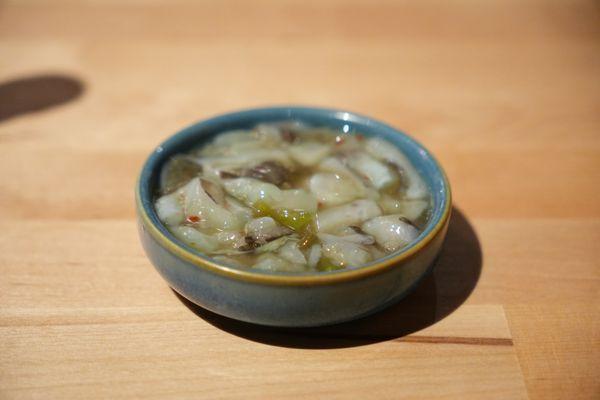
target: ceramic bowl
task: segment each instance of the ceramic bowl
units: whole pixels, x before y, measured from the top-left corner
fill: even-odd
[[[412,138],[396,129],[368,117],[345,111],[302,107],[278,107],[246,110],[222,115],[199,122],[186,128],[167,139],[152,152],[143,166],[136,189],[136,201],[141,241],[148,257],[157,270],[174,290],[197,305],[224,316],[248,322],[270,326],[303,327],[318,326],[342,322],[366,316],[399,300],[408,293],[429,270],[440,250],[447,230],[451,207],[451,197],[449,184],[441,167],[429,152]],[[414,243],[398,252],[356,269],[304,274],[272,273],[238,269],[220,264],[175,238],[158,219],[153,205],[156,195],[161,168],[170,157],[206,142],[222,131],[250,128],[259,123],[295,119],[314,126],[326,126],[337,130],[361,133],[366,136],[383,137],[404,152],[419,172],[430,189],[433,199],[433,210],[429,223]]]

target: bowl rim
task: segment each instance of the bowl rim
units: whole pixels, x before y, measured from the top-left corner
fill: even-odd
[[[277,106],[245,109],[216,115],[191,124],[166,138],[145,160],[137,180],[135,190],[136,211],[141,224],[160,245],[176,256],[193,265],[219,275],[248,282],[271,285],[298,286],[330,284],[359,279],[377,274],[411,259],[432,242],[443,230],[450,218],[452,201],[451,189],[445,172],[435,157],[419,142],[402,131],[375,119],[354,112],[338,109],[298,106]],[[150,166],[154,155],[163,152],[163,147],[176,138],[184,137],[205,125],[226,119],[246,117],[253,113],[270,112],[280,112],[293,113],[294,111],[309,113],[313,112],[325,115],[331,115],[330,119],[339,119],[335,116],[343,116],[343,120],[362,122],[395,132],[414,144],[432,163],[442,179],[443,185],[443,207],[442,212],[426,235],[406,249],[388,258],[354,269],[314,273],[269,273],[242,269],[218,263],[208,256],[198,251],[190,251],[166,235],[150,217],[150,212],[155,213],[153,199],[142,199],[141,190],[144,178],[152,172]]]

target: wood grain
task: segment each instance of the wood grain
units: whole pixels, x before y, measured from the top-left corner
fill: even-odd
[[[24,0],[3,2],[0,8],[0,115],[15,114],[14,93],[1,89],[21,79],[59,74],[82,86],[80,95],[45,108],[0,121],[0,298],[0,398],[212,398],[535,399],[594,399],[600,397],[600,189],[600,9],[595,1],[422,1],[416,2],[343,0],[171,1]],[[175,295],[152,268],[138,243],[134,218],[133,185],[144,156],[165,137],[193,121],[233,109],[284,103],[317,105],[351,109],[379,118],[407,131],[433,151],[445,167],[452,184],[456,207],[446,246],[434,273],[406,301],[365,320],[333,327],[305,330],[271,330],[226,320],[186,303]]]

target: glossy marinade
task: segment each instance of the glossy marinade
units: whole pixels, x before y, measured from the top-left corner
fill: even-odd
[[[241,268],[281,272],[329,271],[338,269],[359,267],[400,250],[415,240],[430,216],[431,196],[421,177],[403,153],[392,144],[380,138],[367,138],[356,132],[345,133],[321,127],[311,127],[292,122],[259,124],[252,129],[223,132],[206,145],[172,157],[162,170],[160,190],[155,205],[159,218],[177,238],[224,264]]]

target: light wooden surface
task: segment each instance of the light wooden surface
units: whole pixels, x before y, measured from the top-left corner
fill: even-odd
[[[5,1],[0,4],[0,83],[47,73],[62,73],[82,82],[84,94],[62,105],[0,121],[0,369],[0,398],[190,398],[589,399],[600,398],[600,48],[600,7],[597,1],[323,1],[194,2],[183,1]],[[272,331],[239,324],[211,315],[180,300],[151,267],[138,242],[133,209],[133,184],[142,161],[157,143],[182,126],[214,114],[248,106],[295,103],[347,108],[380,118],[413,134],[439,157],[453,185],[456,210],[447,245],[435,273],[406,301],[372,318],[338,327],[300,331]],[[9,104],[0,88],[0,108]]]

